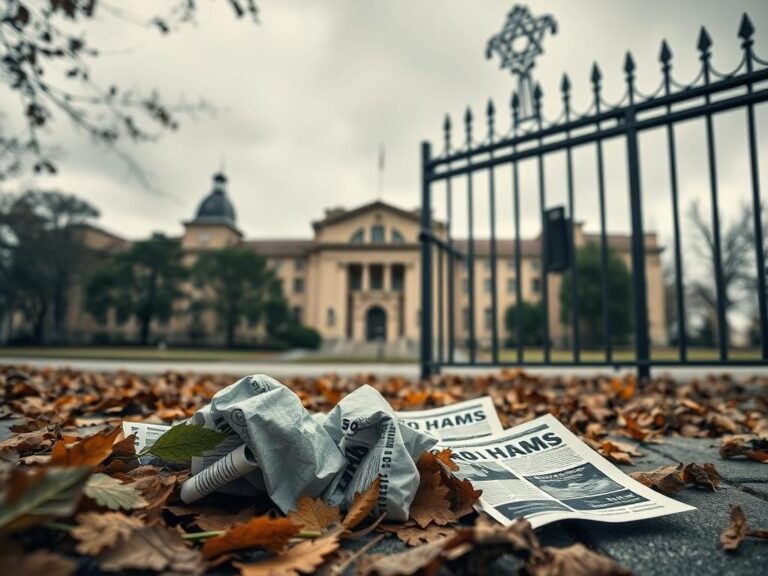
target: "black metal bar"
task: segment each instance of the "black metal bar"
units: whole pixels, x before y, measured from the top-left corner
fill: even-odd
[[[763,360],[768,360],[768,289],[766,285],[766,256],[764,252],[764,242],[762,220],[762,204],[760,198],[760,187],[757,140],[756,135],[754,105],[750,103],[747,107],[747,116],[752,194],[754,235],[755,239],[755,251],[756,261],[760,340]],[[751,23],[745,13],[741,26],[740,34],[747,64],[747,72],[751,73],[753,69],[752,37],[754,30]],[[747,90],[750,95],[754,89],[752,83],[747,83]]]
[[[635,131],[639,132],[700,117],[706,113],[713,114],[761,102],[768,101],[768,88],[758,91],[712,102],[707,106],[701,106],[682,109],[666,115],[643,119],[635,119]],[[495,157],[495,163],[507,163],[561,150],[568,146],[575,147],[594,142],[599,139],[605,140],[615,137],[623,136],[626,130],[623,125],[605,128],[599,133],[591,133],[572,137],[570,141],[563,140],[552,143],[540,145],[504,155]],[[432,180],[440,180],[450,176],[458,176],[466,173],[466,167],[433,173]],[[488,160],[471,163],[475,170],[481,170],[488,167]],[[446,162],[433,162],[431,167],[435,168]],[[595,121],[599,118],[594,115]]]
[[[682,256],[679,208],[676,145],[674,129],[674,125],[670,123],[666,126],[669,162],[674,241],[675,267],[675,285],[677,314],[678,346],[680,362],[685,362],[687,358],[687,320],[685,310],[685,298],[683,276],[684,269]],[[663,64],[664,85],[666,94],[671,94],[671,61],[672,55],[665,40],[662,45],[660,59]],[[667,115],[672,112],[671,104],[666,107]]]
[[[727,295],[723,277],[719,209],[716,154],[714,136],[713,118],[711,112],[707,111],[705,117],[708,160],[711,200],[713,244],[713,259],[717,305],[718,346],[721,360],[726,360],[728,356],[729,337],[727,319]],[[701,55],[705,85],[709,84],[710,74],[710,68],[709,63],[711,42],[705,28],[702,27],[698,45]],[[711,93],[705,93],[705,106],[710,105]]]
[[[493,149],[496,153],[509,147],[535,141],[564,133],[568,130],[573,131],[599,123],[604,123],[610,120],[621,120],[625,117],[628,106],[623,106],[575,119],[567,123],[562,123],[511,138],[501,139],[491,145],[483,145],[432,160],[432,167],[436,167],[459,160],[464,160],[471,155],[485,155]],[[685,89],[667,96],[652,98],[632,105],[635,115],[691,100],[741,87],[747,83],[755,84],[768,79],[768,67],[703,86]],[[637,120],[637,131],[666,123],[669,117],[665,116]],[[709,102],[713,112],[720,110],[718,104],[734,98]],[[675,114],[681,118],[686,117],[687,110],[681,110]],[[653,121],[657,123],[649,126],[644,123]],[[745,94],[735,98],[743,98],[750,95]]]
[[[676,360],[656,360],[644,362],[628,361],[615,361],[608,365],[618,368],[624,367],[649,368],[651,365],[655,367],[733,367],[734,363],[730,361],[712,361],[690,360],[683,364]],[[571,361],[540,361],[530,360],[526,362],[526,367],[594,367],[603,368],[607,365],[605,361],[583,360],[579,365]],[[442,365],[458,368],[491,368],[495,369],[499,368],[516,367],[518,363],[505,361],[495,364],[488,362],[458,362]],[[739,360],[738,365],[746,367],[765,367],[765,362],[761,360]]]
[[[438,337],[437,341],[438,351],[438,363],[444,364],[444,313],[443,290],[444,281],[443,268],[444,270],[443,262],[445,254],[444,250],[438,248],[437,253],[437,293]]]
[[[447,271],[448,277],[447,281],[448,313],[448,362],[454,362],[455,338],[455,274],[453,262],[455,257],[449,257],[447,260]],[[447,238],[447,252],[450,256],[454,256],[454,250],[451,227],[452,223],[452,196],[451,179],[447,179],[446,184],[447,206],[446,228]]]
[[[576,227],[573,176],[572,149],[570,145],[565,148],[566,156],[566,169],[568,204],[568,208],[570,220],[569,241],[571,277],[572,340],[572,345],[574,362],[578,363],[581,355],[579,294],[578,287],[578,268],[576,256],[575,227]],[[563,78],[562,89],[564,101],[565,117],[566,122],[570,122],[570,83],[566,74]],[[570,140],[570,132],[566,132],[566,139]]]
[[[643,229],[639,160],[639,153],[636,130],[634,128],[634,118],[631,107],[627,112],[625,123],[627,130],[627,147],[629,184],[632,232],[632,265],[635,332],[635,343],[636,357],[639,367],[638,374],[640,378],[650,378],[650,371],[648,365],[650,358],[650,346],[648,330],[648,317],[646,296],[645,253],[645,241]]]
[[[497,258],[495,212],[495,187],[494,168],[492,164],[488,169],[489,181],[489,203],[490,225],[490,251],[489,255],[491,271],[491,328],[492,360],[495,364],[499,359],[498,309],[497,278]],[[494,136],[494,108],[492,102],[489,100],[488,109],[488,114],[489,139],[492,143]],[[490,155],[491,161],[493,158],[492,151]]]
[[[544,154],[538,154],[538,171],[541,226],[541,246],[539,257],[539,261],[541,276],[541,303],[543,312],[544,322],[542,329],[543,339],[543,346],[545,362],[549,362],[551,358],[549,327],[548,275],[545,256],[548,250],[547,237],[546,210],[546,197],[544,171]],[[542,95],[541,90],[539,85],[537,85],[534,94],[534,104],[535,114],[539,130],[541,130],[542,126],[541,99]]]
[[[604,164],[602,139],[597,139],[596,144],[597,174],[600,221],[601,269],[601,293],[603,320],[603,336],[607,363],[611,363],[613,356],[613,349],[609,302],[608,265],[608,247],[605,199]],[[600,114],[601,100],[600,94],[602,77],[598,67],[594,63],[592,77],[596,114]],[[601,130],[599,121],[596,125],[596,129],[599,134]]]
[[[474,247],[474,212],[472,170],[472,159],[471,156],[467,158],[467,187],[468,219],[468,237],[467,256],[468,276],[469,326],[469,341],[470,361],[474,363],[476,359],[477,348],[475,318],[475,289],[474,274],[475,270]],[[468,107],[465,116],[466,140],[466,146],[469,151],[472,147],[472,138],[471,133],[472,117],[471,112]]]
[[[520,219],[519,184],[519,170],[518,161],[512,162],[513,170],[513,192],[514,214],[514,230],[515,286],[516,293],[515,302],[515,322],[517,357],[517,363],[522,364],[524,360],[524,349],[522,319],[522,308],[523,304],[521,274],[521,258]],[[516,93],[512,98],[513,118],[513,134],[517,133],[519,122],[519,100]]]
[[[432,245],[425,237],[421,242],[421,333],[421,379],[428,379],[436,370],[432,365],[433,360],[432,341],[432,307],[431,303],[432,287]],[[430,168],[431,146],[429,142],[422,142],[421,149],[422,192],[421,213],[421,230],[430,233],[432,224],[431,207],[431,195],[429,174]]]

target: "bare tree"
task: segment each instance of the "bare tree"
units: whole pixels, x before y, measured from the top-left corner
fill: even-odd
[[[190,104],[180,102],[169,106],[157,91],[142,93],[116,85],[105,85],[92,78],[90,65],[100,54],[98,47],[90,44],[84,33],[78,32],[78,25],[91,20],[98,14],[115,19],[121,24],[155,28],[166,36],[194,19],[199,0],[169,0],[166,11],[146,17],[133,14],[129,9],[140,4],[123,0],[4,0],[0,5],[0,80],[19,96],[19,107],[16,114],[24,120],[25,129],[16,134],[0,128],[0,178],[31,168],[36,173],[56,173],[56,167],[50,148],[40,134],[56,115],[65,117],[95,140],[117,154],[141,177],[139,169],[119,144],[125,140],[138,142],[155,139],[164,132],[178,128],[177,115],[203,109],[206,103]],[[227,0],[237,17],[258,15],[255,0]]]
[[[744,205],[736,221],[721,231],[721,264],[724,300],[718,304],[724,307],[726,315],[744,301],[744,288],[754,282],[753,270],[754,266],[753,238],[750,233],[753,213],[748,205]],[[716,249],[712,225],[700,212],[698,202],[694,201],[689,207],[687,217],[693,232],[692,254],[702,267],[703,273],[689,284],[692,304],[699,308],[705,323],[714,324],[717,317],[718,301],[715,280],[716,274],[715,261]],[[716,333],[717,326],[711,324],[710,328]]]

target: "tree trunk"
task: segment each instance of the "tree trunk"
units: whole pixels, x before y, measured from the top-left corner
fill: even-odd
[[[46,302],[42,302],[36,315],[33,328],[33,335],[35,343],[40,344],[44,344],[45,330],[45,323],[48,307]]]
[[[140,318],[140,345],[145,346],[148,344],[150,329],[151,317],[150,315],[146,315]]]
[[[226,348],[232,348],[234,344],[235,338],[236,321],[230,319],[227,321],[226,334]]]

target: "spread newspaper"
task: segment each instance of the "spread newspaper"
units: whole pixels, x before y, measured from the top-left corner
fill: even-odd
[[[609,522],[623,522],[651,518],[695,509],[651,490],[623,473],[580,440],[552,415],[546,415],[529,422],[489,436],[467,440],[441,441],[437,448],[450,448],[460,469],[455,475],[470,480],[475,488],[483,491],[478,507],[503,524],[508,525],[521,516],[527,518],[534,528],[562,519],[582,519]]]
[[[417,433],[426,433],[435,438],[435,449],[450,448],[460,469],[454,474],[471,481],[482,493],[478,507],[503,524],[510,524],[518,517],[526,517],[535,528],[562,519],[583,519],[610,522],[622,522],[656,517],[694,509],[657,493],[629,477],[580,440],[551,414],[507,430],[503,429],[491,398],[484,397],[433,409],[395,413],[399,421]],[[181,496],[185,502],[192,502],[218,490],[247,495],[262,482],[258,462],[247,445],[232,436],[214,450],[192,461],[192,477],[182,485]],[[149,446],[170,427],[157,424],[124,422],[125,435],[136,434],[137,451]],[[321,422],[325,416],[317,414],[314,418]]]

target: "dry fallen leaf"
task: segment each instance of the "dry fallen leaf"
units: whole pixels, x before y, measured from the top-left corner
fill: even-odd
[[[279,555],[261,562],[245,564],[241,563],[233,563],[240,570],[241,576],[297,576],[301,574],[310,574],[314,572],[325,562],[325,558],[337,550],[340,545],[336,535],[301,542]]]
[[[13,576],[72,576],[78,571],[78,563],[74,560],[47,550],[42,549],[29,553],[21,553],[17,555],[5,556],[0,557],[0,560],[9,570],[8,574],[13,574]]]
[[[287,517],[297,524],[302,525],[304,529],[321,531],[333,524],[340,521],[339,506],[334,507],[327,504],[320,498],[315,499],[307,496],[302,496],[297,503],[297,509],[288,513]]]
[[[448,544],[453,538],[446,537],[416,547],[397,554],[385,555],[374,558],[360,566],[359,576],[368,576],[372,575],[383,576],[399,576],[419,573],[434,574],[443,561],[442,556]]]
[[[53,446],[51,465],[60,466],[96,466],[100,464],[111,454],[113,444],[122,431],[118,426],[110,430],[108,429],[87,437],[69,446],[63,439]]]
[[[428,476],[422,475],[422,480],[410,508],[410,516],[421,528],[425,528],[432,523],[442,526],[457,521],[457,517],[451,510],[451,503],[448,499],[449,488],[441,484],[439,471]]]
[[[565,548],[545,547],[538,552],[532,555],[525,565],[525,572],[531,576],[631,576],[631,571],[627,570],[610,558],[601,555],[587,548],[581,544],[574,544]]]
[[[711,463],[707,463],[703,466],[693,463],[686,465],[680,464],[676,466],[672,465],[660,467],[653,470],[642,472],[634,472],[630,474],[633,479],[664,494],[673,494],[679,492],[690,485],[694,485],[704,487],[712,491],[716,490],[719,485],[721,479],[719,474]]]
[[[754,435],[735,435],[724,437],[719,452],[721,457],[725,459],[740,456],[745,456],[750,459],[759,462],[768,463],[768,438],[761,437]]]
[[[236,513],[229,514],[213,513],[208,513],[200,514],[195,517],[195,523],[200,529],[205,531],[226,530],[237,524],[248,521],[255,516],[255,506],[248,506]]]
[[[356,493],[352,503],[342,523],[347,530],[350,530],[358,525],[369,516],[375,505],[379,496],[380,488],[380,479],[378,476],[363,493]]]
[[[77,516],[77,525],[70,531],[70,535],[77,540],[76,550],[82,555],[97,555],[104,549],[114,547],[120,539],[127,537],[135,530],[143,526],[142,520],[134,517],[130,517],[118,512],[88,512]]]
[[[264,548],[273,552],[277,553],[284,549],[290,539],[300,532],[301,527],[288,518],[274,518],[267,516],[259,516],[247,522],[233,526],[222,535],[208,539],[203,546],[202,550],[203,556],[206,560],[211,559],[227,552],[255,547]]]
[[[451,471],[454,472],[458,471],[460,469],[459,465],[454,462],[452,458],[452,452],[450,448],[447,448],[442,450],[434,455],[437,459]]]
[[[196,550],[189,548],[178,533],[156,524],[134,530],[126,537],[120,540],[114,548],[103,552],[98,557],[99,565],[102,570],[113,572],[121,572],[132,569],[162,571],[170,569],[175,573],[196,573],[202,571],[202,559],[200,553]]]
[[[409,521],[403,524],[399,523],[395,524],[381,525],[381,529],[387,532],[395,534],[399,540],[411,547],[417,546],[450,536],[456,533],[455,529],[449,526],[444,527],[436,525],[431,525],[424,529],[420,528],[413,521]]]
[[[731,505],[730,524],[720,535],[720,542],[724,551],[733,551],[737,549],[745,537],[753,537],[761,539],[768,539],[768,530],[752,530],[748,525],[746,517],[741,507],[737,505]]]

